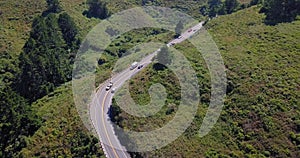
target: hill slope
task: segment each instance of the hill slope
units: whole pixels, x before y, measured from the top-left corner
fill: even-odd
[[[179,138],[175,142],[160,150],[141,154],[146,157],[212,157],[217,155],[238,156],[259,156],[300,157],[299,149],[300,141],[300,110],[299,104],[300,96],[299,91],[300,47],[299,43],[300,21],[272,26],[268,26],[263,23],[264,16],[258,13],[259,8],[253,7],[231,15],[221,16],[208,23],[207,27],[220,49],[225,62],[230,83],[232,89],[228,94],[223,112],[219,121],[209,135],[200,139],[196,134],[205,113],[205,108],[199,109],[197,116],[192,126]],[[87,134],[74,106],[70,84],[62,86],[52,93],[36,102],[32,106],[39,111],[38,115],[45,119],[45,123],[31,138],[27,138],[27,147],[22,150],[20,154],[26,157],[68,156],[78,157],[89,156],[99,156],[103,155],[96,139]],[[20,53],[30,30],[30,24],[35,14],[40,14],[45,8],[45,3],[39,1],[33,2],[26,0],[16,2],[9,0],[1,3],[1,28],[4,32],[0,40],[1,46],[1,52],[6,51],[16,57]],[[62,0],[61,5],[74,19],[80,28],[82,38],[99,20],[86,18],[81,14],[86,8],[83,0]],[[202,105],[206,105],[209,94],[209,79],[208,72],[201,57],[189,43],[184,43],[175,47],[185,53],[189,59],[195,62],[194,66],[201,77],[198,82],[205,84]],[[177,6],[198,18],[198,11],[194,1],[188,5],[184,5],[183,1],[176,3],[172,1],[161,1],[163,6]],[[119,0],[108,3],[108,5],[113,13],[137,5],[136,1],[131,0],[123,1]],[[126,121],[120,123],[132,129],[143,130],[143,126],[139,126],[139,120],[130,117],[123,113],[119,116],[126,117]],[[134,79],[134,83],[140,86],[145,84],[140,82],[139,77],[148,77],[144,74],[141,74]],[[166,119],[161,116],[160,120],[149,119],[147,123],[161,123]],[[133,128],[129,120],[136,121]],[[136,95],[136,101],[144,97]],[[6,66],[5,62],[0,63]],[[133,90],[132,94],[137,93]]]
[[[72,95],[71,84],[67,84],[62,86],[52,93],[36,102],[32,106],[39,112],[36,114],[46,120],[43,125],[32,137],[28,139],[27,143],[27,147],[22,150],[20,154],[25,157],[32,157],[36,156],[41,157],[55,157],[63,155],[69,157],[75,157],[94,156],[99,157],[104,155],[101,149],[97,139],[89,134],[87,130],[84,125],[83,125],[75,107]]]
[[[140,154],[146,157],[213,157],[217,156],[244,157],[251,156],[256,157],[260,156],[285,157],[299,157],[300,107],[299,108],[300,90],[299,74],[300,64],[300,47],[299,43],[300,37],[300,21],[298,20],[291,23],[285,23],[274,26],[268,26],[264,24],[264,15],[259,13],[259,7],[255,7],[236,12],[231,15],[221,16],[208,22],[206,26],[219,48],[223,57],[227,70],[227,74],[229,87],[223,111],[218,122],[210,133],[206,136],[202,138],[197,136],[197,131],[202,123],[202,119],[206,111],[203,105],[207,105],[206,99],[202,100],[199,111],[193,124],[184,134],[171,144],[159,150]],[[199,83],[205,86],[200,89],[202,99],[210,95],[207,89],[209,82],[208,71],[201,57],[197,52],[189,43],[185,42],[174,47],[183,52],[190,59],[199,76]],[[120,125],[126,128],[139,131],[156,128],[161,125],[163,121],[171,117],[163,113],[169,109],[162,109],[163,112],[159,112],[159,117],[142,119],[133,117],[124,112],[119,114],[119,121]],[[148,81],[166,80],[165,77],[148,75],[154,71],[151,67],[134,78],[131,83],[131,94],[136,101],[141,103],[141,94],[145,98],[148,94],[148,85],[143,82]],[[176,95],[175,90],[172,95]]]

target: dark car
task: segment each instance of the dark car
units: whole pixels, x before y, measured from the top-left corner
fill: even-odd
[[[138,69],[140,69],[144,66],[142,65],[140,65],[139,64]]]

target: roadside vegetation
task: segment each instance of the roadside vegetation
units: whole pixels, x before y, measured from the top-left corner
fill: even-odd
[[[216,126],[206,137],[199,138],[197,134],[208,105],[210,97],[210,82],[209,73],[201,56],[191,44],[187,42],[174,46],[179,50],[190,60],[197,74],[201,96],[201,101],[195,120],[185,133],[171,144],[159,150],[145,153],[132,153],[133,156],[152,157],[284,157],[300,157],[300,144],[299,73],[300,41],[299,1],[290,1],[284,4],[277,0],[271,0],[266,3],[259,0],[227,0],[223,1],[211,0],[201,2],[192,0],[118,0],[108,1],[90,0],[86,2],[82,0],[52,0],[38,1],[22,0],[18,1],[9,0],[0,2],[0,29],[2,33],[0,37],[0,78],[1,118],[0,129],[1,133],[0,150],[0,157],[104,157],[103,153],[97,139],[86,130],[78,115],[74,103],[70,84],[72,67],[76,53],[81,41],[93,26],[112,14],[132,7],[153,5],[173,8],[186,13],[199,20],[217,17],[206,23],[206,27],[219,47],[227,69],[228,83],[227,96],[222,114]],[[121,126],[132,130],[143,131],[160,127],[170,120],[176,112],[179,95],[176,77],[167,69],[157,69],[158,64],[152,64],[130,81],[131,94],[134,100],[141,105],[146,104],[150,101],[148,90],[151,84],[160,82],[166,87],[168,94],[166,104],[157,115],[146,119],[141,119],[130,116],[123,112],[114,105],[116,112],[113,118]],[[164,30],[153,28],[146,28],[129,32],[119,37],[105,50],[105,54],[99,58],[98,63],[96,83],[98,85],[110,77],[111,70],[118,58],[125,56],[127,51],[136,45],[145,42],[168,42],[175,34]],[[177,33],[183,31],[179,24]],[[282,11],[279,16],[277,9]]]
[[[185,42],[174,47],[183,52],[192,63],[193,67],[196,71],[199,80],[201,96],[201,101],[198,112],[193,123],[184,134],[171,144],[159,150],[145,153],[132,153],[133,155],[145,157],[254,157],[299,157],[299,143],[297,140],[299,136],[299,84],[299,52],[299,20],[289,23],[285,23],[274,26],[269,26],[264,23],[265,16],[259,13],[260,7],[255,6],[230,15],[222,16],[214,19],[207,23],[206,27],[213,37],[219,47],[227,69],[228,85],[227,95],[224,108],[219,121],[207,136],[200,138],[197,133],[204,117],[209,100],[209,75],[201,56],[189,43]],[[141,98],[149,98],[148,92],[149,84],[162,79],[167,79],[169,84],[174,80],[170,77],[165,77],[167,72],[157,72],[150,66],[135,77],[130,81],[131,95],[136,102],[141,103],[141,99],[145,103],[150,102]],[[121,111],[115,119],[122,127],[138,131],[142,131],[159,128],[159,125],[164,123],[165,117],[171,119],[167,112],[171,109],[163,108],[154,119],[150,117],[146,119],[136,118]],[[164,74],[163,76],[149,75],[154,72]],[[176,91],[169,91],[168,96],[176,95]],[[173,103],[167,102],[165,107],[171,107]],[[171,96],[171,100],[175,101]],[[176,105],[174,109],[176,113]]]
[[[17,39],[14,46],[12,43],[1,42],[1,111],[1,118],[0,130],[1,132],[0,157],[14,157],[25,156],[19,152],[32,143],[29,138],[35,134],[37,130],[42,130],[47,124],[48,118],[37,114],[41,110],[33,108],[33,102],[42,97],[52,92],[59,86],[70,80],[73,60],[80,43],[79,31],[76,25],[70,16],[65,12],[57,0],[46,0],[47,3],[36,4],[30,2],[24,1],[20,4],[14,6],[21,7],[26,10],[30,4],[32,9],[38,8],[35,12],[40,14],[36,16],[33,9],[30,15],[25,11],[25,19],[19,17],[13,19],[6,15],[11,13],[9,8],[13,7],[14,2],[0,3],[6,7],[1,8],[1,17],[5,25],[0,27],[6,32],[11,33],[14,28],[23,34],[22,35],[14,34],[4,34],[3,39],[18,38],[25,39],[27,32],[18,27],[24,23],[27,27],[31,26],[27,41],[23,45],[22,51],[17,44],[25,41]],[[39,151],[28,150],[32,153],[25,152],[28,157],[47,155],[58,156],[62,154],[80,157],[90,155],[103,155],[99,146],[95,145],[98,143],[97,139],[85,132],[74,132],[74,135],[65,138],[66,142],[61,148],[56,148],[57,151],[71,150],[68,152],[57,152],[50,148],[41,146],[39,141],[35,146],[41,147]],[[80,127],[80,131],[84,130],[80,122],[71,120],[69,124],[75,123],[72,130],[64,131],[63,132],[73,133],[73,129]],[[20,11],[18,7],[14,15],[18,16]],[[45,141],[49,145],[60,144],[54,141],[53,144]],[[6,24],[11,25],[9,29],[5,30]],[[20,22],[14,25],[14,21]],[[69,117],[75,118],[71,115],[66,115]],[[63,117],[57,117],[59,120]],[[51,129],[47,127],[47,130]]]
[[[73,97],[71,88],[71,84],[66,84],[57,89],[56,91],[51,93],[45,97],[39,100],[31,105],[36,112],[37,116],[45,120],[41,127],[35,132],[33,136],[27,139],[26,145],[19,153],[21,157],[57,157],[61,156],[70,157],[103,157],[104,154],[98,141],[98,139],[90,134],[89,133],[83,124],[79,116],[76,108],[73,101]]]

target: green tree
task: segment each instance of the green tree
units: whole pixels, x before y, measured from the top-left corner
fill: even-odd
[[[55,14],[50,14],[45,17],[39,17],[34,20],[30,37],[26,43],[21,54],[19,58],[20,62],[19,66],[21,71],[18,77],[16,90],[23,96],[28,99],[32,102],[54,90],[54,87],[59,85],[71,79],[71,64],[69,58],[69,53],[67,50],[68,48],[62,36],[62,34],[58,25],[58,19]]]
[[[262,0],[251,0],[249,6],[257,5],[258,4],[262,3]]]
[[[203,16],[207,16],[209,14],[208,7],[207,5],[205,5],[201,6],[201,8],[199,10],[199,11]]]
[[[233,13],[238,8],[239,4],[240,3],[236,0],[225,0],[224,3],[224,8],[226,13],[229,14]]]
[[[80,41],[77,36],[78,34],[78,30],[76,26],[76,25],[70,16],[66,13],[61,13],[63,14],[60,14],[58,19],[58,23],[63,35],[63,37],[65,41],[71,49],[74,47],[77,49],[79,47]]]
[[[180,20],[177,24],[175,28],[175,33],[176,33],[175,37],[179,37],[182,32],[182,31],[184,27],[182,21]]]
[[[33,135],[36,130],[40,127],[42,122],[40,118],[38,118],[32,110],[30,106],[25,99],[20,96],[16,93],[9,87],[1,87],[0,94],[0,113],[1,113],[0,117],[1,121],[0,126],[0,131],[1,135],[0,140],[0,156],[4,158],[9,157],[16,157],[18,152],[19,151],[26,146],[25,138],[28,136]]]
[[[91,17],[103,19],[107,18],[109,15],[109,13],[106,5],[108,5],[104,2],[99,1],[101,0],[88,0],[87,3],[89,6],[89,7],[88,11],[86,11],[83,13],[87,15],[87,17],[91,18]]]
[[[293,21],[296,17],[296,16],[300,14],[300,0],[267,0],[269,1],[264,1],[262,10],[260,10],[266,14],[266,23],[271,24],[276,24],[282,22],[289,22]]]
[[[47,8],[47,12],[56,13],[58,13],[62,10],[61,9],[60,5],[59,0],[46,0],[48,7]]]
[[[222,6],[222,1],[220,0],[208,0],[208,7],[209,13],[209,17],[214,17],[218,14],[219,14],[220,9]]]
[[[103,153],[99,152],[99,144],[98,140],[90,135],[86,134],[86,132],[78,131],[77,131],[75,135],[71,141],[71,149],[72,157],[99,157],[103,156]]]

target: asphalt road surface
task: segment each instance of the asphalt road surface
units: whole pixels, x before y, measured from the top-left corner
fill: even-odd
[[[126,150],[124,146],[122,146],[119,140],[114,131],[112,124],[108,115],[108,112],[111,105],[114,93],[110,92],[112,88],[117,89],[116,90],[124,84],[124,82],[128,80],[137,73],[151,63],[152,58],[155,56],[160,49],[147,56],[140,61],[139,64],[144,66],[140,69],[136,68],[132,70],[128,68],[122,72],[114,76],[109,80],[102,84],[97,91],[95,96],[90,107],[90,116],[93,123],[95,129],[100,139],[102,147],[107,158],[129,158],[130,156]],[[169,47],[185,40],[192,36],[195,33],[203,27],[203,22],[202,22],[182,33],[181,37],[173,40],[166,45]],[[105,88],[111,80],[113,82],[113,86],[110,90],[106,90]]]

